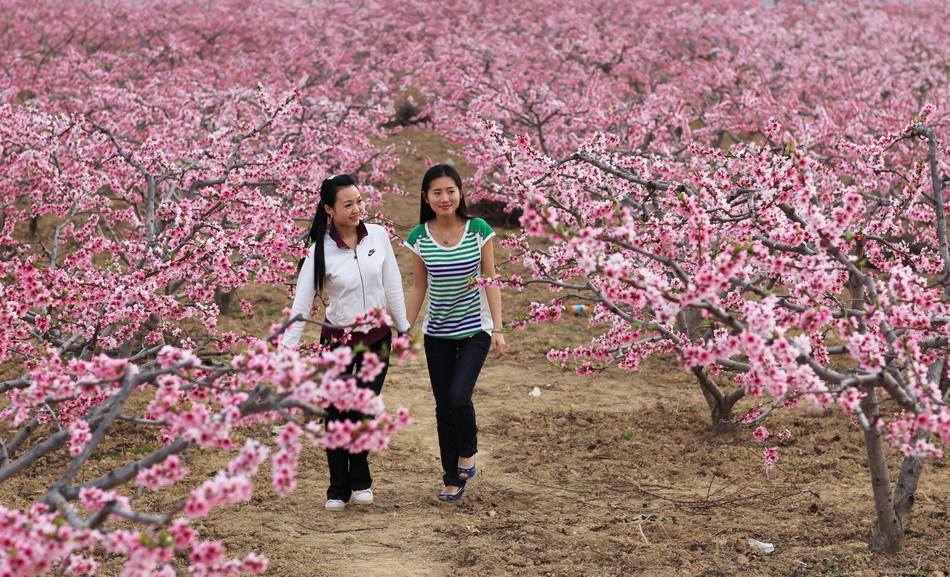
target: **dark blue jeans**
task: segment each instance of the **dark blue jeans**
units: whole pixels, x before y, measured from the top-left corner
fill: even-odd
[[[476,417],[472,397],[477,378],[490,349],[491,337],[487,332],[480,332],[470,337],[459,339],[442,338],[425,335],[424,344],[429,374],[436,405],[437,428],[443,472],[443,481],[446,486],[465,487],[465,481],[457,477],[458,459],[474,456],[477,451],[477,432]]]
[[[352,453],[345,449],[326,449],[330,475],[330,485],[327,491],[327,499],[338,499],[348,503],[353,491],[369,489],[373,483],[368,464],[368,452]],[[384,367],[376,379],[370,382],[358,382],[359,387],[368,388],[378,395],[381,391],[388,369],[391,344],[392,338],[390,334],[375,342],[368,345],[369,350],[377,354],[384,363]],[[368,416],[358,411],[341,412],[331,405],[327,409],[326,422],[344,420],[361,421]],[[347,372],[355,374],[362,364],[363,352],[355,355],[354,362]]]

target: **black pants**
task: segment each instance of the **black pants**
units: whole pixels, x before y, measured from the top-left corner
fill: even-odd
[[[348,502],[353,491],[369,489],[373,483],[368,464],[368,452],[352,453],[345,449],[326,449],[330,475],[330,485],[327,491],[327,499],[336,499]],[[388,368],[392,337],[390,333],[378,341],[368,345],[369,351],[377,354],[383,362],[383,368],[379,375],[371,382],[358,382],[358,387],[371,389],[376,395],[380,394]],[[327,409],[326,422],[347,420],[361,422],[367,415],[358,411],[341,412],[331,405]],[[354,374],[358,371],[363,359],[363,353],[357,353],[347,372]]]
[[[443,473],[443,481],[446,486],[465,487],[465,481],[457,477],[458,459],[474,456],[477,451],[477,433],[476,416],[472,398],[477,378],[490,349],[491,337],[487,332],[480,332],[472,336],[460,339],[440,338],[427,335],[423,338],[432,389],[435,398],[437,427]]]

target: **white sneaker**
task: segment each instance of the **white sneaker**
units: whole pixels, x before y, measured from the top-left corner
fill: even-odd
[[[324,506],[327,511],[342,511],[345,509],[346,503],[339,499],[329,499]]]
[[[357,504],[366,505],[374,503],[374,497],[373,493],[371,489],[367,489],[363,490],[353,491],[353,498]]]

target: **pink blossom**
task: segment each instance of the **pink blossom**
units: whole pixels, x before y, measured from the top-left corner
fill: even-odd
[[[839,399],[839,403],[844,411],[848,413],[855,413],[859,411],[861,401],[866,395],[864,392],[854,388],[849,388],[840,395]]]
[[[753,410],[744,416],[742,420],[743,423],[750,423],[754,421],[758,418],[761,414],[759,410]]]
[[[942,458],[944,454],[943,450],[929,442],[923,440],[919,440],[912,444],[906,444],[900,447],[901,453],[907,456],[922,458],[937,459]]]
[[[224,559],[225,548],[221,543],[212,541],[205,541],[195,544],[190,555],[190,559],[193,565],[216,565]]]
[[[190,496],[185,505],[185,512],[188,518],[193,518],[205,516],[209,513],[211,508],[216,506],[237,503],[246,501],[251,497],[252,486],[249,480],[243,476],[230,477],[219,473],[214,479],[210,479],[191,491]]]
[[[69,429],[70,433],[69,448],[70,455],[74,457],[78,456],[83,450],[92,437],[88,422],[83,420],[77,420],[70,424]]]
[[[269,450],[263,443],[249,438],[241,449],[239,453],[229,464],[227,469],[228,473],[231,477],[242,475],[248,477],[253,477],[257,472],[259,467],[267,457]]]
[[[357,375],[357,378],[362,382],[366,383],[374,381],[378,375],[382,372],[386,365],[375,353],[368,352],[363,355]]]
[[[98,510],[104,507],[109,503],[113,503],[122,509],[131,510],[129,499],[113,491],[107,491],[94,487],[87,487],[80,490],[79,497],[81,503],[82,501],[83,506],[92,511]]]
[[[136,484],[147,488],[156,492],[159,488],[177,483],[186,477],[189,471],[181,465],[177,455],[170,455],[161,463],[147,469],[143,469],[136,477]]]
[[[96,573],[101,565],[95,560],[73,554],[75,555],[70,556],[67,568],[68,573],[77,577],[84,575],[91,575]]]

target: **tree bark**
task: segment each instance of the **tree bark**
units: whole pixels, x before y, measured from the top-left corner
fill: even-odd
[[[711,425],[713,430],[717,432],[726,432],[734,429],[733,407],[738,400],[744,396],[744,391],[739,391],[727,395],[711,377],[708,369],[701,367],[693,367],[692,370],[698,381],[705,400],[710,410]],[[697,309],[687,309],[679,312],[677,319],[678,328],[687,335],[691,341],[701,342],[700,330],[701,312]]]
[[[229,314],[235,293],[235,289],[226,289],[220,286],[216,286],[214,293],[214,300],[219,309],[220,315],[225,315]]]
[[[707,369],[700,367],[694,367],[692,371],[699,382],[701,390],[710,410],[711,426],[715,432],[726,432],[734,429],[734,422],[733,410],[735,403],[744,395],[740,394],[725,394],[711,377]]]
[[[894,501],[895,511],[904,529],[908,528],[916,493],[925,463],[924,459],[908,456],[903,460],[894,494]],[[950,399],[950,393],[946,388],[948,367],[945,359],[940,359],[929,367],[929,378],[938,382],[944,395],[944,403]],[[931,436],[930,431],[919,431],[911,441],[916,442],[920,440],[928,440]]]
[[[902,522],[896,513],[883,443],[880,431],[874,424],[877,418],[878,402],[876,389],[871,388],[860,407],[872,425],[863,431],[868,461],[877,520],[869,545],[871,549],[892,553],[900,549],[903,530]]]
[[[915,500],[915,496],[925,463],[922,458],[908,456],[903,460],[894,494],[894,509],[903,531],[907,528]],[[930,438],[930,433],[920,434],[914,436],[914,440]]]

